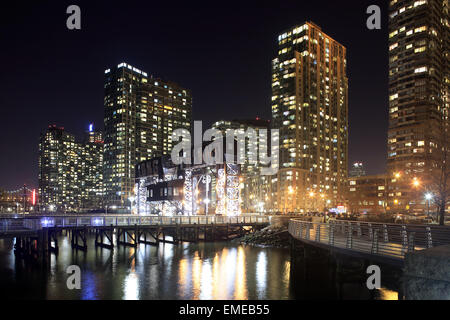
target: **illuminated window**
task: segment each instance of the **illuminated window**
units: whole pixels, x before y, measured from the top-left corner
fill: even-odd
[[[427,71],[427,67],[420,67],[422,68],[417,68],[415,69],[415,73],[422,73]]]

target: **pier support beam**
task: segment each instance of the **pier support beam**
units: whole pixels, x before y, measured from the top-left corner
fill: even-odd
[[[78,228],[72,229],[72,232],[71,245],[73,249],[79,249],[77,250],[87,251],[87,241],[86,237],[87,233],[87,229],[86,227],[84,228]]]
[[[114,228],[112,225],[111,227],[107,229],[103,228],[96,228],[95,231],[95,246],[98,247],[106,248],[112,250],[114,250],[114,243],[113,238],[114,232]],[[105,242],[104,241],[105,237],[109,243]]]

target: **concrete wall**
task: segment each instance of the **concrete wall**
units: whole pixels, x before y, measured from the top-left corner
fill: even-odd
[[[403,281],[405,298],[411,300],[450,300],[450,245],[445,246],[440,246],[407,254],[405,258],[404,277]]]

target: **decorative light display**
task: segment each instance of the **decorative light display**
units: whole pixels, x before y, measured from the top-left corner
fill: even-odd
[[[239,177],[239,165],[235,164],[226,164],[226,170],[227,168],[226,177],[226,200],[227,202],[226,207],[227,215],[231,216],[235,216],[241,214],[240,203]]]
[[[216,186],[217,199],[216,210],[216,214],[226,215],[226,203],[225,190],[226,178],[226,174],[224,169],[218,169],[218,176]]]
[[[146,207],[147,203],[148,191],[145,184],[145,179],[140,179],[135,188],[137,190],[135,206],[137,207],[137,212],[138,214],[142,214],[146,213]]]
[[[185,172],[184,194],[184,214],[187,215],[192,215],[193,213],[193,201],[192,174],[192,170],[186,169]]]
[[[240,203],[239,180],[239,165],[235,164],[226,164],[226,169],[218,169],[218,178],[216,188],[217,196],[218,200],[216,208],[216,214],[220,214],[230,216],[235,216],[241,214]]]

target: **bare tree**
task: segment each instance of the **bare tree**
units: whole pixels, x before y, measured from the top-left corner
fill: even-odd
[[[429,168],[428,188],[433,196],[433,201],[438,210],[439,220],[440,225],[445,225],[445,214],[446,208],[450,203],[450,119],[448,109],[443,109],[442,116],[437,123],[437,127],[438,131],[436,137],[434,149],[432,153],[426,152],[430,155],[429,159],[430,169]]]

